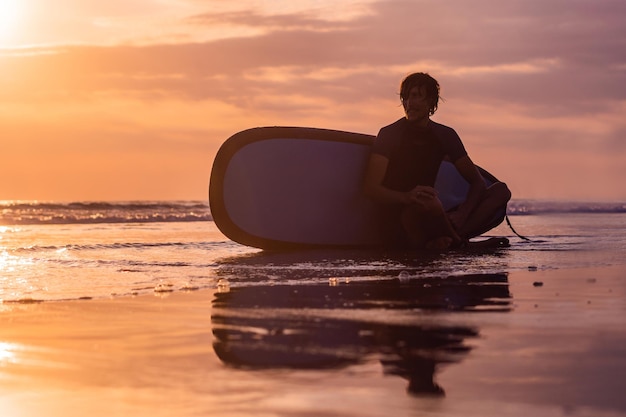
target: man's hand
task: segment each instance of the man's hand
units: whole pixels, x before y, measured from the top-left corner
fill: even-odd
[[[437,194],[436,190],[432,187],[426,186],[417,186],[407,194],[407,204],[423,204],[426,202],[428,202],[434,198],[437,198]]]

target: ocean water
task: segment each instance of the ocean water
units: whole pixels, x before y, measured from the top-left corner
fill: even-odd
[[[460,274],[489,273],[529,269],[549,269],[604,266],[624,263],[626,244],[626,205],[615,203],[560,203],[536,201],[513,201],[509,207],[509,217],[516,231],[532,240],[521,240],[504,224],[489,232],[488,236],[508,236],[513,244],[509,249],[479,254],[459,252],[443,254],[404,253],[373,251],[326,250],[285,253],[268,253],[234,243],[223,236],[213,222],[207,202],[53,203],[25,202],[5,202],[0,205],[0,301],[25,303],[41,301],[86,299],[214,288],[226,288],[256,285],[330,283],[394,279],[416,279]]]
[[[626,245],[626,205],[613,203],[556,203],[519,200],[509,205],[509,217],[517,232],[528,237],[531,241],[519,239],[505,223],[487,234],[510,237],[512,248],[484,254],[466,253],[430,254],[371,251],[326,250],[289,253],[268,253],[234,243],[223,236],[212,221],[208,205],[204,202],[59,203],[7,202],[0,204],[0,300],[7,302],[28,302],[125,296],[156,292],[187,291],[196,289],[253,285],[318,283],[383,279],[436,277],[451,274],[500,272],[523,269],[563,268],[623,264]]]
[[[0,206],[0,374],[0,414],[19,417],[84,415],[185,416],[477,416],[626,417],[626,333],[626,210],[624,205],[514,201],[508,209],[513,227],[531,240],[518,238],[505,223],[487,235],[509,237],[512,247],[486,251],[435,253],[362,250],[319,250],[270,253],[231,242],[218,231],[204,202],[60,203],[6,202]]]

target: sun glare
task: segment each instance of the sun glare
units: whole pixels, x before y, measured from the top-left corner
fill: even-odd
[[[19,0],[0,0],[0,47],[3,43],[7,43],[13,35],[17,29],[22,10],[21,1]]]
[[[12,363],[17,362],[17,351],[19,348],[19,346],[11,343],[0,342],[0,366],[8,363]]]

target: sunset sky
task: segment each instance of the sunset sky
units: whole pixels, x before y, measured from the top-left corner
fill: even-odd
[[[433,120],[456,128],[474,161],[508,183],[516,198],[626,201],[626,2],[622,0],[369,0],[0,0],[0,200],[206,200],[211,165],[219,145],[234,133],[251,127],[273,125],[308,126],[376,134],[380,128],[403,116],[398,97],[399,81],[411,71],[427,71],[441,82],[444,100]]]

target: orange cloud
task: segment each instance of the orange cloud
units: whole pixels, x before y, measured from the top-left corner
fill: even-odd
[[[161,35],[148,31],[148,20],[165,18],[165,10],[154,9],[139,17],[141,0],[135,0],[130,9],[85,3],[67,19],[94,13],[85,38],[52,46],[0,50],[0,199],[204,199],[212,157],[222,141],[239,130],[261,125],[299,125],[332,128],[375,134],[380,127],[402,116],[397,94],[400,78],[412,71],[425,69],[440,80],[445,100],[435,118],[458,129],[474,159],[510,183],[518,198],[535,197],[626,199],[626,195],[616,178],[624,178],[623,166],[626,99],[623,38],[626,7],[620,2],[593,3],[557,1],[539,5],[522,1],[500,2],[373,2],[357,5],[340,2],[343,8],[335,16],[325,13],[332,3],[297,3],[291,11],[223,4],[213,11],[198,2],[178,3]],[[129,28],[137,21],[140,34],[133,42],[112,43],[107,26]]]

